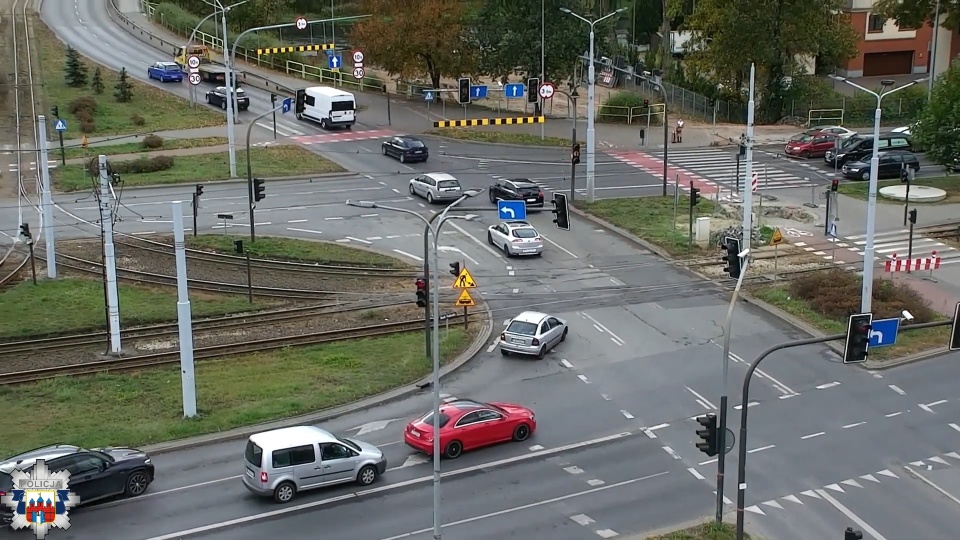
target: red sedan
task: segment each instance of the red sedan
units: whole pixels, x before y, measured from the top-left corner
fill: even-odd
[[[535,412],[523,406],[507,403],[484,403],[468,400],[456,400],[442,405],[440,409],[440,445],[442,456],[451,459],[459,457],[464,450],[471,450],[507,441],[525,441],[536,429]],[[429,455],[433,455],[433,411],[409,423],[404,433],[404,440],[407,445]]]
[[[834,134],[822,132],[817,132],[812,134],[806,133],[801,134],[795,137],[786,144],[784,150],[787,155],[805,158],[818,157],[823,157],[827,151],[835,149],[837,144],[838,136]]]

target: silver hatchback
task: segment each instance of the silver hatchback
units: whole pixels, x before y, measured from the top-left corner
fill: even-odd
[[[500,336],[500,350],[502,355],[506,356],[512,353],[528,355],[534,355],[541,360],[549,350],[566,339],[568,332],[568,327],[566,321],[540,312],[528,311],[520,314],[512,320]]]
[[[444,173],[427,173],[410,180],[409,185],[409,190],[412,195],[418,195],[425,198],[431,204],[438,201],[445,201],[456,200],[462,196],[462,192],[461,187],[457,179],[451,175]]]

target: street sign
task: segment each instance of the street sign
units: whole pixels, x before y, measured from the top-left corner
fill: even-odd
[[[308,27],[308,22],[306,18],[302,17],[298,17],[295,21],[296,28],[299,30],[304,30]]]
[[[498,215],[501,220],[522,220],[526,219],[526,206],[525,201],[507,200],[498,200]]]
[[[55,130],[59,132],[63,132],[67,130],[67,124],[65,120],[59,119],[55,122]]]
[[[189,76],[189,82],[193,85],[199,85],[201,82],[201,77],[199,73],[191,73]]]
[[[199,73],[199,69],[197,68],[189,68],[189,73]]]
[[[476,305],[474,301],[468,291],[465,289],[461,291],[461,292],[458,298],[455,303],[455,306],[460,307],[470,307]]]
[[[199,56],[193,55],[188,57],[188,59],[187,63],[189,68],[194,69],[198,68],[200,64],[200,60]]]
[[[487,98],[487,93],[488,87],[485,85],[470,86],[470,95],[472,99],[483,99]]]
[[[539,86],[538,92],[539,96],[543,99],[551,99],[555,92],[555,88],[553,84],[549,82],[544,82]]]
[[[882,347],[894,345],[896,342],[900,321],[899,317],[880,320],[873,320],[871,324],[870,338],[869,347]]]
[[[423,93],[425,101],[432,101],[434,100],[434,96],[433,92],[429,91],[427,91]]]
[[[835,239],[838,237],[837,228],[837,227],[836,223],[831,223],[829,228],[828,235]]]
[[[776,228],[772,236],[771,241],[771,245],[777,246],[784,241],[783,237],[781,232],[779,228]]]
[[[354,64],[362,64],[364,60],[364,56],[363,52],[359,50],[355,50],[354,52],[353,50],[352,56]]]
[[[355,67],[353,71],[353,74],[356,79],[363,79],[365,75],[365,73],[364,68],[360,67]]]
[[[454,282],[453,287],[459,289],[464,289],[475,288],[478,286],[470,273],[469,273],[468,269],[464,267],[460,272],[456,278]]]
[[[293,99],[288,97],[284,99],[282,103],[282,107],[281,111],[283,114],[287,113],[292,109],[293,105]]]
[[[338,70],[342,65],[342,56],[338,55],[332,55],[328,57],[328,68],[332,70]]]
[[[504,86],[504,97],[508,99],[516,99],[524,97],[525,88],[523,83],[511,83]]]

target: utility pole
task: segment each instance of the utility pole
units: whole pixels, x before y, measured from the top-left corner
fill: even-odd
[[[118,289],[117,280],[115,251],[113,237],[113,213],[110,198],[110,178],[107,172],[107,158],[104,154],[99,156],[100,206],[101,225],[103,232],[103,262],[105,270],[106,280],[107,313],[110,342],[110,353],[118,356],[122,353],[121,344],[121,338]]]
[[[181,202],[175,200],[172,204],[173,212],[177,287],[178,293],[177,310],[182,392],[183,408],[183,414],[185,418],[194,418],[197,414],[195,372],[194,367],[194,354],[191,305],[189,299],[185,247],[184,227]]]
[[[41,195],[43,222],[46,226],[42,230],[44,236],[47,255],[47,277],[54,280],[57,276],[55,245],[55,228],[53,220],[53,207],[51,189],[51,182],[48,157],[48,144],[46,131],[45,116],[39,114],[37,129],[40,148],[40,155],[38,169],[41,173],[42,187]]]
[[[744,179],[742,193],[742,248],[750,248],[752,244],[752,185],[748,183],[752,176],[752,167],[754,132],[755,98],[755,65],[751,63],[750,74],[749,99],[748,103],[746,133],[744,144],[745,148]]]

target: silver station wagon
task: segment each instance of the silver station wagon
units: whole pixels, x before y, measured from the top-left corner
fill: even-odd
[[[527,355],[534,355],[539,359],[543,359],[549,350],[566,339],[568,332],[568,327],[566,321],[540,312],[528,311],[520,314],[512,320],[500,336],[500,350],[502,355],[507,356],[511,353]]]

